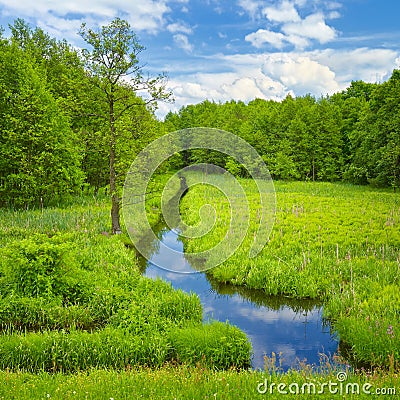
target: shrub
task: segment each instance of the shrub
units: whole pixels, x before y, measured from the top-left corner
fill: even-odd
[[[2,260],[0,267],[0,289],[3,296],[12,293],[28,297],[42,297],[48,299],[61,298],[64,304],[78,304],[86,301],[91,294],[91,288],[84,276],[84,271],[80,269],[79,261],[73,257],[72,244],[60,234],[50,238],[45,235],[35,235],[31,238],[10,244],[1,250]]]

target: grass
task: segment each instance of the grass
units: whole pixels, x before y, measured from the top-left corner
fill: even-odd
[[[337,371],[332,370],[322,374],[316,374],[310,371],[297,372],[291,371],[286,374],[245,371],[214,371],[200,367],[167,365],[160,369],[140,368],[121,372],[101,370],[93,370],[69,375],[57,373],[53,374],[45,373],[36,374],[0,372],[0,379],[3,383],[0,387],[0,399],[79,399],[175,399],[209,399],[238,399],[249,400],[267,398],[275,399],[284,398],[293,399],[317,397],[327,399],[345,398],[354,399],[368,399],[380,396],[364,393],[363,388],[375,394],[378,390],[386,394],[383,398],[392,399],[397,398],[400,388],[400,379],[398,375],[389,376],[378,371],[371,375],[348,373],[348,378],[342,388],[337,378]],[[279,389],[289,393],[284,396],[278,392],[278,384],[285,385]],[[316,391],[323,390],[323,394],[312,395],[313,385]],[[329,381],[337,386],[328,387]],[[353,393],[359,387],[360,394]],[[350,386],[345,387],[348,383],[357,384]],[[297,389],[299,394],[294,394]]]
[[[241,180],[241,185],[245,188],[250,207],[249,222],[244,240],[233,255],[217,267],[207,271],[214,280],[261,290],[268,295],[283,295],[296,298],[313,298],[323,300],[325,317],[331,320],[342,341],[342,346],[350,349],[355,362],[387,367],[400,364],[400,300],[399,293],[400,271],[400,199],[398,194],[387,191],[341,184],[302,182],[291,183],[275,182],[277,203],[276,218],[268,243],[257,257],[250,259],[247,255],[258,228],[259,214],[258,196],[255,185],[247,180]],[[198,238],[185,239],[185,251],[189,253],[201,252],[211,248],[223,240],[225,236],[244,229],[237,221],[243,219],[244,215],[235,215],[231,220],[230,207],[231,199],[215,187],[208,185],[198,185],[190,189],[180,206],[186,224],[197,225],[208,221],[200,218],[199,210],[206,204],[215,207],[218,216],[209,233]],[[206,259],[211,265],[215,260]],[[234,230],[229,226],[233,222]],[[190,184],[190,175],[187,179]]]
[[[248,367],[250,358],[250,346],[244,333],[232,328],[227,336],[227,327],[212,323],[206,326],[202,325],[202,309],[198,296],[174,290],[170,284],[160,280],[154,281],[141,275],[136,254],[126,245],[127,236],[109,236],[105,230],[108,220],[108,200],[104,198],[79,199],[78,204],[40,210],[20,211],[3,210],[0,219],[0,333],[0,369],[35,373],[60,371],[66,373],[97,368],[121,370],[135,366],[160,366],[168,362],[184,362],[196,364],[199,357],[208,368]],[[157,221],[160,213],[154,201],[147,206],[152,221]],[[217,340],[212,343],[195,341],[204,330]],[[242,357],[232,361],[228,348]],[[196,347],[196,355],[190,356],[187,349]],[[187,335],[186,329],[190,329],[193,335]]]
[[[244,334],[227,323],[201,324],[201,307],[197,296],[173,290],[169,284],[141,277],[138,262],[126,236],[108,236],[109,208],[107,197],[82,197],[72,204],[40,210],[20,211],[1,210],[0,219],[0,399],[60,398],[91,399],[145,398],[152,399],[229,399],[282,398],[278,392],[261,394],[256,389],[272,385],[337,382],[337,368],[328,364],[317,372],[305,364],[301,370],[281,374],[274,358],[266,359],[266,372],[257,372],[241,369],[249,365],[250,347]],[[302,183],[277,183],[277,219],[268,245],[256,259],[247,259],[251,238],[256,229],[257,207],[251,207],[250,224],[242,246],[223,264],[209,271],[214,285],[235,284],[243,290],[258,288],[257,293],[284,294],[293,298],[311,298],[324,302],[324,314],[332,320],[344,343],[357,362],[379,365],[373,372],[347,370],[349,383],[372,384],[372,389],[386,388],[386,398],[395,398],[391,387],[400,392],[400,379],[398,374],[399,346],[399,259],[399,201],[397,195],[387,192],[343,185]],[[209,248],[228,232],[225,224],[229,216],[229,204],[218,191],[198,186],[190,190],[182,201],[182,211],[188,223],[199,223],[198,209],[205,201],[218,207],[215,230],[199,239],[185,241],[186,251]],[[159,199],[153,198],[146,207],[152,226],[160,216]],[[250,182],[242,180],[251,205],[255,204],[257,196]],[[374,396],[362,393],[345,398],[370,398]],[[311,395],[287,394],[287,398],[307,398]],[[322,398],[344,398],[326,391]],[[204,223],[209,214],[203,213]]]

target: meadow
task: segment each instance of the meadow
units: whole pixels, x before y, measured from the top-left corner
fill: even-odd
[[[336,371],[332,370],[317,374],[312,370],[292,371],[285,374],[280,374],[273,371],[263,372],[230,370],[226,371],[217,371],[198,367],[167,365],[160,369],[141,368],[124,371],[94,370],[72,374],[57,374],[41,373],[37,374],[0,372],[0,398],[24,400],[37,399],[98,399],[110,400],[125,399],[181,399],[185,400],[200,399],[208,400],[221,399],[229,400],[277,399],[285,398],[292,399],[306,398],[339,399],[368,399],[382,397],[388,399],[396,399],[400,389],[400,379],[398,375],[379,372],[371,374],[348,374],[345,383],[341,385]]]
[[[348,368],[324,362],[319,372],[307,365],[300,371],[281,372],[273,355],[266,359],[266,372],[249,371],[251,348],[244,333],[227,323],[202,324],[202,309],[197,295],[174,290],[168,283],[142,277],[139,263],[126,235],[113,236],[108,234],[109,204],[106,196],[76,198],[71,203],[43,209],[23,211],[3,210],[0,217],[0,398],[10,399],[53,398],[101,399],[134,398],[165,399],[227,399],[280,398],[281,393],[258,393],[257,386],[264,382],[279,384],[337,382],[338,368]],[[350,186],[318,183],[277,183],[277,215],[269,243],[256,258],[248,260],[246,247],[255,227],[251,222],[244,242],[237,252],[222,265],[206,272],[217,282],[229,282],[242,287],[262,289],[266,295],[281,293],[294,298],[317,298],[323,300],[325,316],[332,321],[355,361],[377,366],[375,370],[347,370],[348,382],[371,383],[374,388],[390,389],[387,398],[394,397],[392,387],[400,391],[398,321],[399,299],[398,291],[399,203],[397,195],[390,192]],[[198,209],[205,203],[218,205],[218,216],[214,230],[202,238],[185,241],[186,250],[206,248],[219,240],[224,231],[229,204],[218,190],[199,185],[190,189],[181,202],[181,210],[188,223],[198,223]],[[160,219],[159,198],[153,198],[146,207],[152,226]],[[249,201],[255,201],[257,197],[251,182],[243,179]],[[367,393],[347,397],[372,398]],[[327,391],[322,398],[336,397]],[[298,398],[299,394],[288,394],[287,398]]]
[[[248,180],[241,180],[241,186],[245,188],[250,207],[250,220],[244,240],[236,252],[222,264],[206,272],[215,280],[264,291],[266,295],[283,295],[295,298],[309,298],[322,299],[324,306],[324,317],[329,319],[341,339],[341,348],[356,366],[400,366],[400,294],[399,290],[400,268],[400,195],[392,191],[342,184],[303,182],[275,182],[276,196],[276,218],[267,244],[256,258],[248,258],[249,250],[258,229],[259,213],[259,196],[255,184]],[[207,234],[201,237],[185,240],[185,252],[194,253],[211,249],[227,235],[232,235],[231,222],[240,232],[244,227],[234,221],[241,217],[230,213],[230,198],[216,187],[209,185],[197,185],[190,190],[182,201],[181,210],[185,222],[190,225],[203,224],[199,210],[206,204],[217,209],[215,222],[212,218],[207,223],[216,222]]]

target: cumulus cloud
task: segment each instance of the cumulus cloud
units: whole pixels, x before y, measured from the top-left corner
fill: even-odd
[[[251,42],[252,45],[257,48],[261,48],[267,43],[278,49],[282,49],[286,44],[291,44],[298,48],[304,48],[310,45],[310,41],[306,38],[296,35],[285,35],[279,32],[276,32],[269,30],[260,29],[256,32],[254,32],[245,36],[245,40]]]
[[[260,29],[257,31],[252,33],[245,36],[245,40],[251,43],[254,47],[259,48],[263,47],[264,44],[267,43],[271,44],[274,47],[280,49],[284,47],[284,43],[286,40],[286,36],[279,32],[275,32],[270,30]]]
[[[362,80],[368,82],[378,82],[386,79],[392,74],[392,70],[399,67],[399,52],[389,49],[374,49],[363,47],[355,49],[327,49],[310,52],[308,55],[318,62],[329,67],[332,70],[336,72],[337,80],[347,85],[353,80]]]
[[[76,27],[80,25],[83,21],[87,22],[92,21],[100,25],[108,22],[113,18],[121,15],[130,22],[133,28],[138,32],[143,31],[153,33],[157,32],[165,26],[165,15],[171,11],[169,4],[171,0],[146,0],[125,2],[125,0],[104,0],[100,1],[88,0],[77,0],[58,2],[50,2],[47,0],[37,0],[33,2],[25,0],[16,1],[12,0],[0,0],[0,5],[1,13],[5,16],[18,16],[41,26],[44,30],[56,34],[56,36],[66,38],[76,37],[77,32]]]
[[[290,35],[307,38],[308,39],[314,39],[322,43],[326,43],[332,40],[336,37],[336,31],[331,27],[326,24],[324,17],[322,13],[318,13],[307,16],[305,19],[296,22],[288,23],[283,25],[282,30],[286,35]]]
[[[255,18],[259,10],[260,6],[260,1],[252,0],[239,0],[238,3],[238,4],[246,13],[250,15],[251,18]]]
[[[268,20],[281,23],[286,22],[295,22],[302,21],[298,13],[298,12],[294,6],[294,4],[288,1],[283,1],[280,5],[273,7],[266,7],[262,10]]]
[[[351,50],[326,49],[303,52],[288,52],[226,55],[218,54],[201,61],[201,65],[208,64],[210,71],[214,69],[213,62],[222,72],[212,72],[192,73],[188,71],[176,76],[169,84],[176,97],[176,103],[172,108],[176,110],[185,105],[198,103],[206,99],[225,102],[233,99],[247,102],[255,98],[270,99],[280,101],[288,95],[299,96],[310,93],[316,97],[323,95],[332,94],[348,87],[351,81],[360,79],[369,82],[381,81],[389,77],[400,61],[398,52],[387,49],[374,49],[363,48]],[[170,106],[161,104],[158,115],[162,117],[170,110]]]
[[[308,56],[293,54],[274,54],[266,57],[266,60],[262,68],[263,73],[271,78],[280,82],[286,87],[291,89],[298,95],[302,95],[311,93],[317,96],[333,93],[340,90],[340,86],[336,79],[336,74],[329,67],[314,60]]]
[[[185,34],[192,34],[193,32],[192,28],[183,23],[179,22],[175,23],[172,23],[167,26],[167,30],[172,33],[177,33],[179,32]]]
[[[255,47],[260,48],[267,44],[275,48],[280,49],[288,45],[292,45],[297,49],[304,49],[311,46],[312,42],[316,41],[322,44],[329,42],[336,38],[337,34],[336,30],[326,23],[326,19],[332,19],[337,18],[341,15],[336,10],[337,6],[336,3],[331,2],[327,5],[328,11],[326,15],[322,12],[317,12],[310,14],[303,18],[299,15],[299,9],[309,4],[306,0],[281,0],[283,1],[262,8],[261,14],[265,19],[266,25],[270,25],[274,29],[267,29],[261,28],[256,31],[246,35],[245,40],[251,43]],[[260,9],[261,3],[253,0],[241,0],[238,4],[252,16]]]

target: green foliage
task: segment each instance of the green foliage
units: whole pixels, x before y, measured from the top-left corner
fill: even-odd
[[[78,261],[72,256],[71,245],[65,240],[69,237],[58,235],[49,239],[46,235],[36,236],[11,244],[2,250],[1,275],[0,288],[3,296],[14,294],[24,297],[40,297],[48,299],[60,298],[64,304],[79,304],[87,301],[91,290],[87,284],[88,280],[80,269]]]
[[[168,354],[168,347],[166,339],[156,334],[144,338],[139,336],[128,335],[120,330],[107,328],[98,332],[91,333],[76,331],[67,332],[63,331],[57,332],[29,333],[21,335],[2,335],[0,339],[0,369],[6,369],[33,372],[47,371],[52,372],[72,372],[94,368],[104,368],[123,369],[129,365],[133,366],[137,365],[160,366],[165,362]]]
[[[318,394],[318,398],[325,399],[332,399],[339,398],[340,394],[334,395],[329,391],[329,382],[337,383],[337,370],[330,368],[326,373],[318,374],[311,370],[304,372],[291,371],[286,374],[271,374],[267,372],[243,371],[218,371],[206,369],[202,367],[174,366],[168,365],[161,369],[137,368],[126,371],[94,370],[72,374],[51,373],[32,374],[20,372],[15,373],[7,372],[0,372],[0,396],[9,399],[16,398],[16,392],[19,400],[29,400],[33,398],[70,399],[114,399],[137,398],[153,400],[162,399],[179,399],[186,400],[219,398],[229,400],[252,400],[261,398],[280,399],[284,397],[290,399],[309,398],[314,395],[287,394],[283,396],[277,389],[279,384],[285,384],[287,389],[292,384],[297,383],[300,388],[305,384],[326,385],[324,393]],[[350,383],[357,383],[360,388],[360,394],[349,394],[348,398],[369,399],[377,396],[364,393],[362,389],[364,384],[372,384],[371,390],[373,394],[377,388],[390,388],[399,388],[400,382],[399,376],[395,374],[386,374],[380,371],[357,374],[347,371],[348,379],[345,384]],[[257,386],[266,382],[270,386],[274,385],[275,392],[263,394],[257,393]],[[389,398],[396,398],[393,393],[382,397]],[[334,385],[331,389],[340,389]],[[264,389],[264,385],[259,388]]]
[[[213,322],[208,324],[198,326],[172,329],[169,334],[169,339],[173,350],[173,358],[186,364],[194,365],[199,364],[205,367],[219,370],[231,368],[248,368],[250,365],[250,356],[251,346],[245,334],[237,328],[226,323],[217,322]]]
[[[0,188],[1,206],[9,205],[18,206],[39,205],[48,204],[53,197],[76,192],[82,183],[83,177],[79,167],[80,158],[77,146],[77,141],[69,126],[68,121],[59,108],[55,100],[47,89],[44,70],[39,66],[35,66],[32,58],[21,50],[14,44],[7,44],[0,50],[0,60],[2,67],[0,75],[0,169],[1,173]]]
[[[295,98],[288,96],[281,102],[257,99],[245,105],[241,102],[232,101],[221,104],[205,101],[199,104],[182,107],[178,113],[169,113],[165,119],[165,127],[169,131],[199,126],[206,126],[227,130],[239,135],[255,148],[265,161],[273,178],[289,180],[337,181],[342,180],[353,183],[396,188],[400,185],[400,172],[398,102],[398,71],[394,70],[391,79],[381,84],[370,84],[359,81],[353,82],[347,90],[335,94],[328,98],[315,99],[309,95]],[[196,150],[189,152],[188,160],[199,162],[215,162],[238,176],[244,173],[229,159],[214,159],[209,152]]]
[[[163,74],[156,77],[145,77],[143,68],[139,63],[138,56],[144,48],[140,43],[128,22],[117,17],[107,25],[103,26],[97,31],[87,28],[85,22],[82,26],[79,33],[90,49],[83,49],[82,54],[91,82],[99,94],[100,100],[104,105],[99,116],[103,121],[105,129],[100,130],[107,145],[109,168],[109,188],[112,202],[111,211],[112,234],[121,234],[120,214],[120,194],[127,169],[126,162],[123,158],[124,150],[132,157],[132,145],[135,141],[125,142],[124,133],[130,132],[137,136],[141,131],[142,120],[135,118],[129,118],[129,114],[136,109],[141,110],[144,117],[148,112],[146,105],[151,104],[156,105],[157,100],[167,100],[171,97],[171,93],[165,89],[166,78]],[[137,92],[146,92],[150,98],[145,101],[137,96]],[[125,145],[121,153],[121,143]],[[140,121],[139,127],[134,123]]]
[[[181,291],[177,291],[163,281],[159,280],[153,281],[143,279],[138,282],[135,288],[135,293],[132,293],[130,304],[125,308],[121,309],[118,313],[114,314],[110,321],[111,325],[139,335],[148,334],[155,330],[162,332],[167,331],[172,327],[185,325],[189,322],[195,322],[200,323],[202,319],[202,311],[199,299],[195,294],[189,295]],[[141,301],[145,298],[146,302]]]
[[[25,330],[34,331],[69,329],[75,328],[80,329],[90,330],[104,325],[105,317],[97,318],[98,310],[92,310],[86,306],[78,305],[63,306],[60,299],[51,299],[40,297],[35,298],[29,297],[23,297],[12,295],[0,298],[0,329],[7,332],[21,331]]]
[[[107,216],[105,199],[81,199],[81,203],[63,208],[26,211],[7,211],[1,214],[0,219],[0,362],[0,369],[21,370],[33,372],[71,372],[95,368],[109,368],[121,370],[140,365],[158,367],[167,362],[182,362],[180,355],[172,350],[172,331],[194,326],[201,333],[202,309],[199,299],[196,295],[174,290],[171,285],[161,280],[155,281],[141,276],[135,253],[126,246],[126,240],[120,236],[110,236],[103,230]],[[218,338],[225,330],[230,338],[225,346],[224,340],[217,345],[209,339],[196,347],[204,356],[204,362],[208,365],[214,364],[219,367],[237,365],[231,358],[238,354],[248,360],[250,349],[244,334],[227,326],[223,329],[212,328]],[[159,199],[147,206],[153,222],[159,217]],[[181,342],[180,351],[186,361],[191,362]]]

